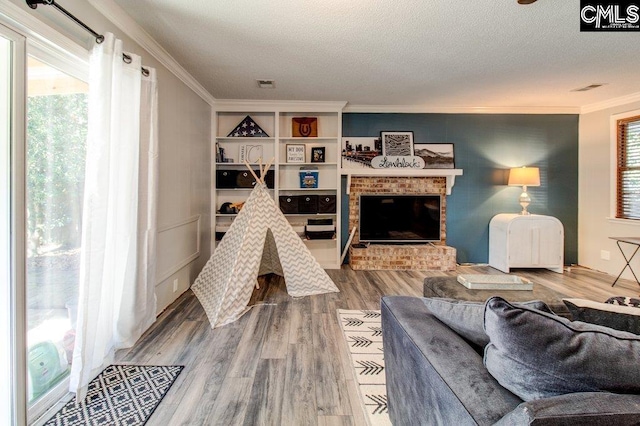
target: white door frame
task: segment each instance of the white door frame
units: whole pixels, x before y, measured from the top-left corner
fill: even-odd
[[[26,401],[27,383],[26,360],[26,280],[25,237],[26,233],[25,182],[26,98],[26,41],[24,36],[0,24],[0,35],[11,42],[10,124],[9,171],[10,195],[9,217],[10,231],[9,245],[10,271],[9,307],[8,312],[10,328],[8,345],[10,361],[8,368],[11,392],[7,419],[0,419],[0,421],[6,420],[11,425],[24,425],[27,421],[27,405]]]

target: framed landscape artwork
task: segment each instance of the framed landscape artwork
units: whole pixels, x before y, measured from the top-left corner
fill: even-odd
[[[414,155],[413,138],[413,132],[409,131],[398,132],[386,131],[381,132],[382,155],[387,156],[410,156]]]
[[[426,169],[451,169],[455,168],[454,157],[454,144],[439,144],[432,143],[428,144],[414,144],[414,155],[420,157],[424,160]]]

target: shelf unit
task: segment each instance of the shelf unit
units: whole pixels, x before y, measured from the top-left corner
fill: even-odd
[[[284,214],[298,232],[310,218],[331,218],[336,228],[336,236],[340,236],[340,158],[342,126],[342,110],[345,106],[345,102],[294,102],[262,101],[218,101],[215,107],[213,121],[214,143],[212,147],[212,217],[212,247],[217,244],[215,231],[223,229],[231,224],[236,215],[219,213],[221,205],[226,202],[234,203],[244,201],[251,192],[251,188],[216,188],[217,170],[230,170],[243,171],[246,167],[240,160],[240,151],[243,145],[260,146],[263,166],[273,158],[274,188],[270,192],[277,204],[280,196],[293,195],[304,196],[309,195],[334,196],[336,201],[335,213]],[[340,238],[321,240],[308,240],[302,239],[323,268],[330,269],[340,269]],[[248,114],[270,137],[231,137],[227,136]],[[317,137],[292,137],[292,120],[296,117],[317,117]],[[300,188],[300,180],[299,173],[301,168],[317,167],[318,175],[318,188]],[[287,163],[287,146],[290,144],[304,145],[305,158],[303,163]],[[311,162],[311,152],[314,147],[324,147],[325,162]],[[223,148],[227,159],[232,162],[216,162],[217,147]]]

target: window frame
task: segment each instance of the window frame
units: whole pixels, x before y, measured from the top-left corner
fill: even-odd
[[[26,128],[26,77],[23,71],[26,60],[26,38],[20,33],[0,20],[0,34],[11,43],[10,51],[11,63],[9,67],[9,91],[8,96],[10,115],[8,124],[9,128],[9,145],[6,154],[6,162],[10,165],[6,177],[9,185],[8,202],[4,215],[8,214],[11,235],[7,245],[9,250],[9,270],[7,274],[10,280],[9,298],[4,301],[9,307],[9,312],[5,312],[10,328],[7,342],[10,365],[4,366],[9,373],[9,377],[5,377],[11,392],[10,400],[3,402],[3,408],[8,405],[9,412],[1,415],[0,420],[8,421],[12,425],[25,424],[27,420],[26,393],[21,391],[26,388],[26,318],[25,301],[26,295],[25,286],[26,278],[24,229],[26,229],[25,220],[25,201],[23,196],[25,189],[24,163]]]
[[[621,215],[622,210],[620,194],[622,190],[621,173],[625,167],[621,166],[622,149],[621,144],[619,127],[621,122],[640,122],[640,110],[633,110],[619,114],[611,115],[611,189],[610,218],[616,221],[621,221],[632,224],[640,224],[640,216],[636,217],[625,217]],[[640,171],[640,166],[632,168]]]

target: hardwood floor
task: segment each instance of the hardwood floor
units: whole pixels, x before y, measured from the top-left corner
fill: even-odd
[[[235,323],[212,330],[203,309],[191,291],[185,293],[167,309],[133,348],[118,353],[118,361],[124,363],[185,365],[184,370],[147,424],[152,425],[366,425],[350,368],[348,356],[336,315],[336,309],[378,309],[381,295],[403,295],[422,296],[423,279],[428,276],[455,275],[462,273],[500,273],[494,269],[483,266],[460,266],[456,271],[449,273],[421,271],[353,271],[348,267],[327,271],[342,292],[296,299],[288,296],[283,278],[276,276],[261,277],[260,289],[254,291],[250,304],[256,306]],[[517,270],[518,274],[569,296],[601,301],[613,295],[638,296],[640,288],[635,282],[622,280],[612,289],[614,277],[574,266],[561,274],[543,270]]]

